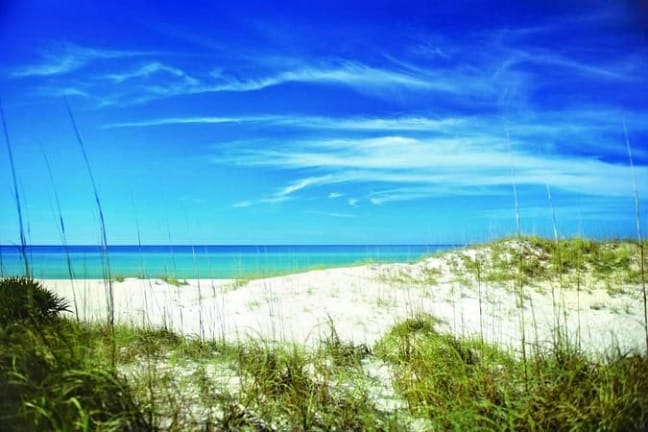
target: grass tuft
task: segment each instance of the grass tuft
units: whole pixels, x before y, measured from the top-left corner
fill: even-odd
[[[536,351],[527,356],[527,363],[499,349],[477,341],[457,339],[453,336],[438,333],[434,327],[436,323],[432,317],[420,317],[398,324],[376,344],[375,352],[395,368],[395,387],[407,402],[412,415],[428,418],[433,430],[579,430],[644,431],[648,426],[648,358],[644,355],[616,353],[604,359],[591,359],[575,347],[561,340],[550,352]]]
[[[43,430],[121,430],[144,431],[152,429],[131,393],[129,385],[113,371],[106,357],[89,356],[90,345],[84,328],[75,322],[60,318],[59,313],[67,310],[67,304],[33,280],[22,278],[0,280],[0,398],[0,430],[22,431]]]
[[[161,280],[173,286],[177,287],[186,286],[190,284],[185,280],[181,280],[175,277],[171,276],[165,276],[161,277]]]

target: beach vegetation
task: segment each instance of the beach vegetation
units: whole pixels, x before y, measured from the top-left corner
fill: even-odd
[[[177,277],[170,276],[166,275],[168,276],[164,276],[160,279],[170,285],[177,287],[186,286],[190,284],[185,280],[176,278]]]
[[[528,356],[526,365],[514,354],[476,340],[462,339],[435,331],[435,318],[420,316],[395,325],[375,346],[375,353],[394,367],[394,385],[406,401],[411,415],[427,417],[434,430],[628,430],[639,431],[648,426],[648,358],[643,354],[615,352],[605,357],[593,359],[563,340],[549,351],[535,350]]]
[[[373,347],[342,340],[332,318],[328,318],[328,334],[315,346],[250,338],[236,343],[178,335],[169,329],[77,322],[67,315],[68,304],[29,279],[6,279],[0,285],[4,305],[12,304],[11,313],[2,308],[0,363],[0,416],[6,430],[335,430],[576,430],[643,431],[648,424],[648,359],[645,353],[610,350],[602,356],[585,353],[562,333],[548,347],[530,344],[525,358],[517,350],[490,345],[479,338],[459,337],[439,330],[442,322],[431,314],[419,313],[395,324]],[[376,369],[389,371],[377,379],[373,374]],[[113,345],[118,353],[112,366]]]
[[[441,272],[438,268],[430,267],[424,267],[419,273],[414,274],[406,269],[394,268],[384,268],[379,275],[378,278],[382,282],[394,285],[427,286],[437,285]]]
[[[25,278],[11,278],[0,281],[1,306],[0,339],[0,430],[15,431],[54,430],[152,430],[139,405],[134,399],[128,383],[110,367],[110,356],[96,356],[90,355],[94,341],[88,339],[83,325],[61,316],[61,312],[68,310],[67,302],[45,289],[38,282]]]
[[[4,326],[8,326],[12,324],[28,322],[33,323],[43,323],[58,317],[59,312],[70,312],[68,303],[64,299],[48,290],[44,289],[39,283],[31,279],[24,277],[15,277],[1,280],[0,285],[0,325]]]
[[[249,278],[236,278],[223,287],[224,292],[234,291],[243,287],[247,285],[253,279]]]
[[[645,246],[645,240],[640,244],[635,240],[620,240],[598,241],[578,237],[554,241],[546,238],[535,236],[520,236],[520,238],[506,238],[483,245],[470,247],[471,254],[461,250],[451,252],[447,259],[450,266],[459,274],[464,273],[476,278],[478,261],[482,263],[480,278],[486,282],[499,282],[514,281],[520,276],[524,285],[531,285],[561,276],[573,276],[579,272],[587,271],[595,281],[606,283],[610,285],[619,283],[636,284],[641,282],[641,263],[640,248]]]
[[[141,330],[119,326],[115,332],[118,346],[135,354],[129,358],[120,358],[118,366],[141,406],[155,409],[153,420],[155,427],[171,430],[405,430],[414,424],[424,425],[429,430],[563,430],[642,431],[648,423],[648,359],[643,355],[613,351],[605,356],[592,358],[568,344],[557,345],[548,351],[534,350],[528,354],[527,376],[518,354],[472,339],[462,339],[437,331],[439,321],[430,315],[418,315],[396,324],[373,348],[340,341],[333,325],[321,346],[310,349],[298,344],[250,340],[236,344],[216,343],[178,336],[167,330]],[[367,364],[381,362],[391,370],[389,386],[403,402],[388,409],[382,408],[367,372]],[[99,327],[89,327],[76,337],[97,338],[92,350],[96,358],[108,358],[108,348]]]

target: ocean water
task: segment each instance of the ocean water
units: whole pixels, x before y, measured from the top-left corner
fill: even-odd
[[[455,245],[306,245],[285,246],[272,245],[268,246],[109,246],[107,254],[111,275],[125,277],[223,278],[251,278],[299,272],[315,269],[348,266],[366,263],[413,262],[442,250],[452,249]],[[26,251],[32,277],[47,279],[70,278],[70,268],[74,278],[101,278],[105,276],[104,255],[98,246],[28,246]],[[18,276],[24,274],[24,263],[19,246],[0,246],[0,276]]]

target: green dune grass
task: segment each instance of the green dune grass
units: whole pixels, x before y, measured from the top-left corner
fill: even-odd
[[[612,347],[605,356],[592,356],[570,343],[570,335],[560,332],[548,349],[533,345],[524,356],[475,340],[439,333],[434,316],[417,314],[396,325],[372,347],[341,342],[331,321],[329,337],[315,348],[252,339],[238,344],[181,337],[167,330],[91,324],[73,320],[66,303],[30,279],[7,279],[0,281],[0,430],[278,430],[569,430],[644,431],[648,426],[648,358],[643,351],[623,352]],[[628,281],[639,282],[637,243],[621,241],[603,242],[579,239],[556,242],[538,238],[524,238],[523,242],[500,241],[475,249],[479,267],[462,251],[448,252],[462,261],[463,270],[485,278],[519,278],[514,252],[525,253],[524,281],[565,275],[578,271],[603,278],[621,275]]]

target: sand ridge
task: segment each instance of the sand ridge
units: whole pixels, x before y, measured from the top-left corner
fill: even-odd
[[[250,338],[313,344],[330,335],[332,323],[340,340],[372,345],[396,322],[420,313],[432,314],[441,321],[439,329],[461,336],[478,337],[505,347],[519,348],[522,335],[521,318],[524,314],[526,340],[530,343],[550,344],[557,321],[573,339],[579,336],[582,347],[589,352],[603,352],[613,346],[626,350],[644,349],[643,309],[638,286],[625,286],[621,293],[613,293],[591,281],[575,289],[570,282],[546,281],[523,287],[524,293],[521,299],[512,282],[483,282],[452,264],[458,252],[453,252],[412,264],[378,264],[329,269],[248,281],[221,279],[188,279],[186,285],[175,286],[161,280],[129,278],[113,284],[115,322],[143,326],[164,327],[184,335],[235,342]],[[44,285],[70,301],[82,320],[97,321],[107,319],[107,283],[102,280],[41,280]],[[460,252],[474,257],[475,251]]]

